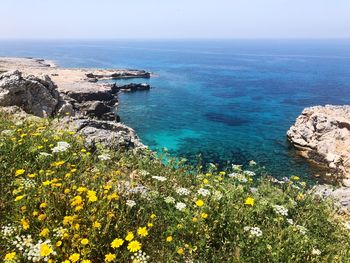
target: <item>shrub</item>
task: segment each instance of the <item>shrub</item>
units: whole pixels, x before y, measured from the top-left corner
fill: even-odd
[[[281,181],[271,178],[255,179],[254,164],[245,172],[241,166],[234,166],[225,171],[218,171],[213,165],[205,172],[186,165],[183,160],[169,159],[166,164],[150,153],[136,154],[130,151],[112,152],[102,148],[92,152],[85,149],[83,139],[72,132],[53,130],[49,120],[16,122],[2,113],[0,119],[0,184],[1,188],[0,205],[0,255],[5,262],[181,262],[350,262],[349,232],[334,218],[329,203],[317,200],[308,193],[308,187],[296,177]]]

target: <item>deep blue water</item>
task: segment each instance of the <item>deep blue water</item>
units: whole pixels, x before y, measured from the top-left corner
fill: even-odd
[[[144,143],[157,150],[164,147],[177,156],[183,156],[193,160],[198,153],[202,153],[205,161],[217,162],[228,161],[241,164],[253,159],[276,176],[288,176],[295,174],[302,176],[309,176],[317,171],[296,155],[286,140],[286,132],[293,123],[304,107],[322,104],[350,104],[350,40],[315,40],[311,41],[299,40],[217,40],[215,41],[80,41],[20,42],[6,41],[0,42],[0,56],[30,56],[54,59],[63,67],[119,67],[145,69],[151,71],[156,75],[149,80],[131,80],[118,82],[148,82],[153,88],[147,92],[125,93],[120,96],[120,106],[118,111],[123,121],[135,129]]]

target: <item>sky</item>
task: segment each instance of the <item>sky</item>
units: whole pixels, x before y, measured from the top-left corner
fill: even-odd
[[[230,39],[235,38],[350,38],[350,0],[122,0],[0,0],[0,38],[9,39],[120,39],[205,38],[226,38]]]

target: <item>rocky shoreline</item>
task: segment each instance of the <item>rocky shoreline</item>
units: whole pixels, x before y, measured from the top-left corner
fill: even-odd
[[[101,80],[130,78],[150,78],[152,73],[142,70],[116,69],[85,69],[76,68],[70,69],[57,67],[52,61],[30,58],[7,58],[0,58],[0,107],[4,110],[23,118],[31,114],[38,117],[60,117],[60,122],[56,124],[62,128],[68,128],[77,132],[85,137],[90,147],[94,147],[98,143],[110,148],[117,149],[123,147],[136,149],[145,147],[141,142],[132,128],[120,123],[120,118],[113,112],[118,105],[118,92],[127,92],[149,90],[150,85],[142,83],[133,83],[125,85],[120,85],[98,82]]]
[[[294,124],[290,128],[287,133],[287,138],[303,157],[312,162],[326,169],[327,171],[326,175],[334,180],[339,185],[319,185],[314,188],[315,194],[322,198],[331,198],[335,203],[340,212],[350,214],[350,106],[341,106],[327,105],[325,106],[317,106],[305,108]]]

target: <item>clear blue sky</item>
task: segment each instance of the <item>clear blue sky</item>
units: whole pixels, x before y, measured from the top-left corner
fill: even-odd
[[[0,38],[350,38],[350,0],[0,0]]]

